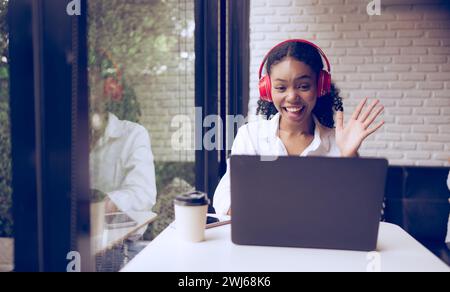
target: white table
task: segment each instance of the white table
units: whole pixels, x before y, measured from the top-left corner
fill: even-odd
[[[189,243],[178,240],[176,231],[172,225],[165,230],[126,266],[122,271],[127,272],[144,272],[163,271],[186,272],[266,272],[289,271],[359,271],[363,272],[374,269],[384,271],[433,271],[450,272],[449,267],[399,227],[388,223],[381,223],[377,250],[377,254],[371,253],[351,251],[272,247],[244,246],[235,245],[231,241],[231,226],[227,225],[206,230],[206,241],[199,243]]]

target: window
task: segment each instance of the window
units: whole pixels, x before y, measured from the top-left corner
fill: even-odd
[[[133,251],[141,248],[156,236],[174,220],[173,200],[176,195],[195,189],[195,151],[194,147],[195,97],[195,39],[194,0],[145,1],[129,0],[99,0],[88,2],[88,32],[90,119],[90,178],[92,191],[106,197],[106,212],[122,212],[132,217],[138,214],[150,215],[152,211],[158,215],[146,229],[146,225],[132,236],[136,239],[126,241],[128,261],[134,255]],[[118,245],[114,249],[102,250],[97,263],[97,270],[118,270],[124,262],[120,249],[124,246]],[[101,219],[90,217],[95,221]]]
[[[235,38],[241,24],[248,20],[248,1],[202,0],[112,0],[80,1],[80,15],[70,15],[66,2],[58,0],[40,1],[12,1],[9,6],[10,34],[10,79],[12,140],[12,167],[15,228],[15,271],[117,270],[173,221],[173,197],[194,189],[206,191],[211,198],[225,166],[225,151],[220,149],[206,150],[202,139],[215,126],[215,139],[226,140],[227,130],[213,125],[204,125],[204,117],[213,114],[214,121],[225,120],[227,114],[242,114],[246,98],[248,60],[240,58],[248,55],[246,38]],[[94,267],[91,254],[97,255]]]

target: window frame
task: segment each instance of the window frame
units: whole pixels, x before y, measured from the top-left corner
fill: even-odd
[[[10,2],[9,11],[10,45],[10,80],[13,175],[13,213],[15,228],[15,271],[66,271],[71,258],[67,259],[69,252],[74,251],[79,252],[81,271],[93,271],[89,234],[89,200],[88,99],[87,91],[86,0],[81,0],[81,16],[69,16],[66,12],[67,3],[59,0],[16,0]]]
[[[196,116],[196,125],[203,125],[203,117],[210,115],[217,115],[224,124],[222,128],[216,126],[216,138],[220,137],[219,143],[226,145],[225,141],[232,141],[234,137],[229,137],[226,123],[228,115],[240,115],[247,116],[248,112],[249,90],[249,67],[250,63],[249,42],[249,32],[250,0],[195,0],[195,52],[196,56],[195,73],[195,107],[202,107],[202,117]],[[196,131],[196,143],[202,145],[201,150],[196,150],[196,189],[205,192],[213,201],[213,193],[226,170],[226,161],[230,151],[224,149],[206,150],[203,146],[203,137],[211,128],[202,127],[202,131]],[[234,135],[238,132],[235,126]],[[212,206],[209,211],[213,212]]]

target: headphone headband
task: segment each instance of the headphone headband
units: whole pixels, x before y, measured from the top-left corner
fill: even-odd
[[[329,61],[326,56],[322,49],[315,44],[309,41],[302,39],[290,39],[282,42],[273,47],[265,56],[260,66],[259,73],[259,79],[261,79],[264,66],[270,54],[277,48],[287,43],[292,42],[304,43],[309,45],[313,47],[318,50],[319,54],[322,56],[325,61],[327,68],[327,72],[331,74],[331,67]]]

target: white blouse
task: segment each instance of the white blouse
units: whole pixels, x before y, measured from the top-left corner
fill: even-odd
[[[286,148],[278,134],[280,115],[278,112],[271,120],[261,119],[257,121],[249,123],[239,128],[238,132],[235,138],[231,151],[231,155],[251,155],[274,156],[288,156]],[[315,123],[314,138],[310,145],[302,152],[300,156],[322,156],[337,157],[341,156],[340,151],[337,146],[335,139],[335,130],[322,126],[314,115],[313,118]],[[217,214],[226,214],[230,207],[230,176],[229,159],[227,165],[227,170],[216,189],[213,200],[213,206]]]
[[[120,120],[114,115],[109,113],[108,123],[104,134],[99,140],[90,154],[90,175],[92,188],[99,190],[107,194],[108,196],[119,209],[124,212],[135,211],[150,211],[156,202],[156,197],[157,193],[155,179],[155,172],[150,137],[146,129],[140,125],[127,121]]]

